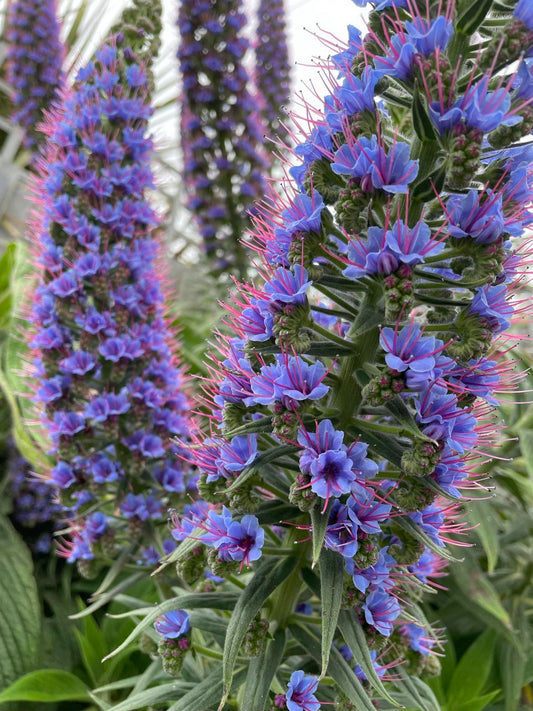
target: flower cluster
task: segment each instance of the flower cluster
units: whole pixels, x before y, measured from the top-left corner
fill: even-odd
[[[249,221],[247,210],[265,191],[264,171],[267,163],[260,145],[264,131],[249,84],[249,74],[243,61],[249,47],[245,32],[246,17],[241,8],[241,0],[184,0],[180,5],[178,20],[180,43],[178,54],[183,82],[183,93],[181,105],[181,138],[184,160],[184,177],[189,196],[188,205],[198,225],[204,243],[205,251],[215,270],[233,269],[242,275],[246,274],[248,264],[246,254],[240,240]]]
[[[528,208],[533,195],[531,151],[508,134],[492,142],[493,131],[520,125],[524,119],[513,107],[513,91],[527,92],[528,60],[522,59],[516,73],[503,54],[487,65],[485,43],[464,48],[464,15],[458,16],[454,3],[389,0],[370,13],[370,30],[364,39],[351,27],[348,47],[338,46],[323,84],[332,90],[319,108],[308,106],[309,126],[294,150],[296,160],[277,197],[261,206],[256,222],[255,243],[263,284],[238,283],[205,390],[210,424],[191,452],[200,472],[199,495],[222,509],[196,522],[196,539],[223,548],[234,515],[243,516],[237,537],[250,533],[248,562],[284,554],[298,570],[270,597],[269,619],[283,627],[307,650],[315,628],[279,608],[311,600],[311,611],[333,603],[327,595],[331,567],[340,566],[345,578],[341,604],[374,653],[373,685],[380,671],[407,657],[410,669],[430,674],[438,669],[438,640],[416,605],[424,587],[443,574],[449,544],[460,544],[463,532],[458,503],[473,481],[498,433],[492,410],[508,369],[501,359],[512,338],[505,333],[519,311],[514,295],[526,249],[513,243],[533,220]],[[273,708],[316,709],[315,684],[297,671],[288,694],[275,696]],[[257,524],[276,545],[272,551],[256,545]],[[521,1],[514,13],[526,26],[531,18]],[[340,692],[356,705],[358,696],[342,685]],[[314,584],[312,568],[318,563],[323,586]],[[358,678],[370,679],[368,665]],[[323,607],[322,618],[334,613]]]
[[[189,466],[173,438],[188,436],[188,405],[164,313],[157,235],[158,219],[146,197],[154,182],[149,165],[153,145],[146,132],[150,112],[150,70],[143,57],[148,35],[145,22],[142,30],[116,34],[78,74],[74,88],[48,125],[48,145],[35,191],[38,213],[34,230],[39,239],[37,258],[43,276],[35,292],[33,345],[38,385],[36,397],[50,436],[55,463],[49,482],[57,487],[61,501],[75,518],[71,541],[63,550],[68,559],[90,562],[148,534],[154,522],[162,518],[168,502],[181,497],[187,491]],[[161,555],[149,548],[143,554],[149,563]]]
[[[51,547],[53,530],[61,513],[61,505],[55,501],[54,493],[48,483],[39,479],[32,474],[31,466],[27,460],[18,453],[14,445],[10,445],[9,450],[8,470],[9,484],[8,490],[11,496],[13,509],[11,516],[16,526],[21,530],[26,541],[34,553],[48,553]]]
[[[255,46],[256,65],[255,70],[255,83],[262,116],[269,136],[284,139],[285,131],[282,125],[284,109],[286,111],[290,101],[290,70],[286,31],[284,0],[261,0],[258,10],[257,36]]]
[[[62,68],[64,48],[59,36],[60,28],[56,13],[56,0],[14,0],[9,6],[6,28],[6,39],[8,44],[7,59],[7,81],[13,88],[13,120],[22,126],[25,132],[24,145],[33,150],[43,141],[43,135],[37,128],[44,118],[44,114],[58,99],[65,82],[65,78]]]

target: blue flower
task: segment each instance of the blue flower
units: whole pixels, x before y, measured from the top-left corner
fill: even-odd
[[[183,610],[173,610],[158,617],[154,623],[154,627],[158,633],[162,635],[164,639],[176,639],[188,635],[190,631],[190,619],[188,614]]]
[[[503,213],[503,202],[501,194],[495,194],[490,191],[480,195],[476,190],[469,190],[466,195],[451,195],[446,204],[446,211],[449,218],[449,233],[455,237],[461,237],[470,236],[477,242],[481,244],[490,244],[499,238],[505,230],[505,219]]]
[[[518,0],[518,1],[514,9],[513,15],[522,21],[531,32],[533,32],[533,8],[531,4],[530,0]]]
[[[506,286],[502,284],[497,286],[485,286],[477,289],[471,304],[468,309],[469,313],[475,314],[481,318],[494,333],[499,333],[509,328],[513,310],[512,304],[507,301],[508,294]]]
[[[364,612],[366,622],[377,629],[383,636],[389,637],[393,630],[393,621],[397,618],[401,611],[398,600],[394,597],[380,590],[375,590],[368,595],[362,607]]]
[[[410,148],[408,144],[401,142],[397,142],[392,145],[388,153],[373,135],[371,139],[363,136],[351,145],[346,144],[336,151],[331,167],[334,173],[360,179],[362,189],[367,192],[379,190],[394,194],[407,192],[408,186],[416,177],[418,173],[418,160],[410,160]]]
[[[304,671],[295,671],[291,675],[286,696],[286,706],[289,711],[319,711],[321,706],[314,694],[318,687],[318,679],[314,676],[305,676]]]
[[[201,526],[205,531],[200,537],[201,541],[212,546],[217,550],[219,559],[226,561],[239,561],[248,565],[262,555],[261,549],[264,543],[264,530],[259,526],[257,517],[250,515],[245,515],[240,522],[233,521],[231,512],[224,506],[221,515],[212,509]]]
[[[265,292],[270,295],[271,305],[276,310],[286,304],[304,304],[306,301],[306,295],[308,288],[312,285],[312,281],[308,277],[308,273],[305,268],[295,263],[291,270],[280,267],[276,270],[274,276],[268,281],[264,285]]]
[[[421,382],[433,379],[437,355],[443,348],[443,343],[431,336],[423,336],[421,327],[417,323],[413,322],[399,330],[388,327],[383,328],[380,335],[380,345],[386,353],[385,360],[389,368],[400,373],[405,373],[408,388],[414,385],[418,390]]]

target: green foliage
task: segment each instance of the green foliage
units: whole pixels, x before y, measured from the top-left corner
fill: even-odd
[[[8,520],[3,515],[0,519],[0,682],[0,688],[4,688],[35,665],[38,655],[41,630],[40,608],[36,583],[33,574],[33,563],[29,551]]]
[[[12,701],[49,702],[72,701],[89,701],[90,699],[87,686],[76,676],[68,672],[54,669],[41,669],[22,676],[10,686],[0,693],[0,704]]]

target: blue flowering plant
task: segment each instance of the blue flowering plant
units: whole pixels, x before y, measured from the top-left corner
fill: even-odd
[[[58,100],[65,83],[65,77],[62,67],[65,51],[60,38],[60,26],[57,16],[57,0],[13,0],[8,7],[5,36],[7,48],[6,78],[13,90],[12,99],[13,108],[12,119],[24,129],[24,145],[33,153],[37,152],[38,145],[43,143],[44,135],[37,128],[44,119],[44,113]]]
[[[184,181],[188,196],[187,203],[202,237],[204,252],[214,272],[220,274],[228,271],[245,276],[249,268],[247,253],[240,241],[244,231],[250,224],[248,210],[254,202],[264,195],[267,160],[262,144],[264,130],[245,60],[251,45],[246,33],[246,19],[241,0],[183,0],[179,5],[178,19],[179,43],[178,56],[182,79],[181,116],[181,139]]]
[[[416,707],[433,693],[422,679],[438,673],[443,639],[424,614],[420,599],[435,586],[466,536],[461,506],[482,488],[484,466],[499,438],[494,407],[510,373],[505,357],[514,340],[508,329],[526,310],[516,295],[528,249],[519,241],[532,219],[531,151],[522,138],[529,134],[530,59],[533,25],[528,3],[392,1],[380,2],[371,12],[365,37],[350,26],[348,44],[335,47],[323,85],[331,89],[321,106],[308,106],[309,122],[295,138],[294,163],[278,195],[258,208],[254,240],[260,277],[253,283],[240,283],[227,308],[227,321],[210,361],[211,376],[205,385],[205,426],[194,434],[189,453],[199,472],[197,500],[172,516],[171,531],[179,546],[163,562],[176,564],[183,591],[146,614],[131,639],[167,610],[211,608],[209,632],[203,613],[191,622],[189,655],[210,662],[210,671],[198,689],[188,691],[171,707],[175,710],[232,703],[247,711],[316,711],[330,703],[340,710],[373,710],[382,703]]]
[[[94,59],[79,70],[73,89],[64,95],[61,107],[49,115],[46,147],[35,188],[35,221],[36,257],[41,277],[34,296],[32,345],[36,378],[36,403],[49,436],[53,465],[48,477],[62,504],[63,529],[67,530],[61,553],[88,575],[96,574],[102,563],[111,564],[122,551],[128,562],[152,563],[176,544],[167,536],[158,533],[168,507],[182,498],[192,481],[186,452],[173,441],[175,436],[187,437],[188,405],[164,308],[157,235],[159,220],[148,200],[148,191],[155,185],[149,164],[153,144],[147,135],[152,79],[148,60],[158,51],[161,11],[157,2],[133,4]]]
[[[286,139],[286,132],[283,123],[286,119],[287,112],[291,97],[289,55],[287,43],[285,11],[285,5],[284,0],[261,0],[258,9],[258,17],[255,46],[255,84],[262,115],[268,136],[273,139]],[[269,152],[273,153],[275,146],[271,145]]]

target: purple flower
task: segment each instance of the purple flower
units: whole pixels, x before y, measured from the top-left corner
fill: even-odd
[[[287,43],[285,9],[283,0],[261,0],[258,9],[257,39],[255,45],[255,56],[256,62],[255,81],[258,91],[262,116],[267,127],[269,136],[285,138],[285,131],[281,123],[285,111],[290,101],[290,72],[289,55]]]
[[[181,138],[184,160],[184,175],[189,207],[201,233],[206,254],[216,272],[237,267],[243,277],[246,270],[247,257],[240,239],[249,222],[248,210],[254,201],[265,194],[264,172],[267,167],[267,158],[262,148],[264,129],[260,115],[263,108],[271,116],[273,111],[252,95],[246,59],[250,43],[244,29],[245,19],[241,0],[216,0],[208,7],[196,0],[185,0],[180,5],[178,20],[180,43],[178,54],[183,83],[181,119]],[[268,82],[285,82],[270,70]],[[280,57],[280,46],[274,44],[276,57]]]
[[[397,618],[401,611],[398,600],[394,597],[380,590],[375,590],[368,595],[363,605],[363,609],[366,622],[377,629],[383,636],[389,637],[393,630],[393,621]]]
[[[276,310],[283,307],[286,304],[302,304],[306,302],[306,295],[308,288],[312,285],[312,281],[308,279],[308,274],[306,269],[296,264],[290,270],[280,266],[276,271],[274,277],[265,283],[264,288],[267,293],[270,296],[272,308]]]
[[[305,676],[304,671],[294,671],[291,676],[288,684],[288,688],[285,701],[288,711],[319,711],[321,706],[314,694],[318,687],[318,679],[314,676]]]
[[[190,630],[190,622],[189,615],[183,610],[173,610],[158,617],[154,623],[154,627],[157,632],[162,635],[164,639],[177,639],[189,634]]]
[[[25,132],[24,140],[25,146],[34,150],[44,141],[44,135],[37,128],[43,121],[44,115],[59,98],[65,83],[65,77],[62,68],[64,48],[60,38],[60,25],[57,18],[56,0],[13,0],[8,7],[8,16],[6,24],[7,56],[7,82],[15,89],[12,97],[14,109],[13,120],[21,125]]]
[[[212,545],[218,552],[218,557],[225,561],[239,561],[248,565],[262,555],[261,549],[264,543],[264,530],[259,526],[257,517],[250,515],[245,515],[240,522],[233,521],[231,512],[224,506],[221,515],[211,510],[202,526],[205,531],[200,538],[202,542]]]
[[[502,284],[497,286],[485,286],[477,289],[471,304],[468,309],[469,313],[475,314],[496,334],[508,329],[510,325],[513,312],[513,305],[507,301],[508,292],[506,286]]]
[[[449,219],[449,233],[455,237],[463,237],[470,236],[477,242],[481,244],[490,244],[499,238],[505,230],[505,219],[503,213],[503,203],[501,194],[494,194],[490,191],[481,196],[476,190],[470,190],[465,196],[459,195],[453,195],[447,200],[446,209]]]
[[[80,529],[90,500],[92,514],[106,516],[116,534],[117,552],[126,540],[125,529],[133,543],[132,529],[124,519],[158,520],[168,504],[168,493],[188,484],[168,473],[177,457],[178,447],[170,439],[176,434],[187,436],[187,401],[181,393],[182,379],[174,361],[170,333],[164,315],[162,287],[156,264],[158,246],[153,232],[158,220],[146,197],[154,182],[149,166],[153,143],[146,134],[151,113],[147,64],[133,48],[139,44],[146,48],[153,39],[145,30],[137,40],[133,29],[127,44],[116,39],[99,50],[97,59],[81,69],[68,97],[50,119],[46,130],[50,140],[45,150],[36,189],[38,215],[33,232],[40,241],[41,282],[36,292],[33,319],[37,331],[32,343],[39,379],[36,398],[52,440],[51,456],[57,460],[50,479],[61,490],[68,489],[69,506],[75,500]],[[110,518],[119,510],[124,516]]]
[[[386,354],[385,360],[390,369],[401,373],[405,373],[407,386],[418,390],[423,382],[433,379],[437,360],[436,356],[444,347],[442,341],[431,336],[423,336],[421,327],[412,321],[400,330],[387,327],[382,329],[380,336],[380,344]]]
[[[393,35],[390,41],[390,53],[383,57],[378,55],[375,59],[375,67],[379,72],[405,80],[411,76],[414,62],[417,55],[428,57],[437,49],[445,50],[453,34],[453,24],[442,15],[430,22],[419,16],[412,22],[408,21],[404,23],[405,30]]]
[[[533,32],[533,8],[528,0],[518,0],[518,1],[514,9],[513,15],[522,21],[531,32]]]
[[[370,139],[363,136],[351,145],[346,144],[336,151],[331,167],[334,173],[360,179],[362,189],[366,192],[372,192],[376,190],[382,190],[391,194],[406,193],[408,189],[407,185],[416,178],[418,173],[418,160],[410,160],[410,149],[408,144],[401,142],[395,142],[388,151],[380,144],[375,135]]]

